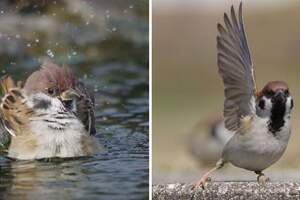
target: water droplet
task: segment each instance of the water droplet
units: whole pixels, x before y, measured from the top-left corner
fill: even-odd
[[[5,68],[4,70],[3,68],[2,73],[5,74],[6,72]]]
[[[31,43],[27,43],[27,47],[31,47]]]
[[[4,11],[2,9],[0,12],[2,14],[4,14]]]
[[[112,30],[114,32],[118,29],[115,27],[113,27]]]
[[[135,7],[132,5],[130,5],[129,8],[132,9]]]
[[[38,38],[34,40],[36,41],[34,42],[39,43],[39,39]]]
[[[89,25],[90,22],[88,21],[87,20],[86,25]]]
[[[75,55],[73,56],[77,55],[77,53],[75,50],[73,53],[72,51],[72,55]]]
[[[53,52],[52,52],[49,48],[46,52],[49,57],[53,58],[54,56]]]
[[[20,35],[18,34],[17,33],[15,37],[18,39],[20,38]]]
[[[95,86],[94,87],[94,92],[98,92],[98,90],[99,90],[97,85]]]

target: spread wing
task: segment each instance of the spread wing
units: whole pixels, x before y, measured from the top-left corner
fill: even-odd
[[[255,114],[255,101],[256,89],[254,75],[254,70],[248,46],[243,23],[242,8],[242,3],[240,3],[238,17],[232,5],[230,19],[225,12],[224,17],[225,27],[220,24],[218,26],[219,35],[217,36],[218,62],[219,72],[223,80],[225,91],[224,114],[226,128],[232,131],[236,131],[244,121],[243,118],[251,116]]]
[[[4,94],[4,96],[1,101],[0,106],[1,118],[3,127],[5,128],[7,132],[13,136],[17,136],[26,132],[25,130],[29,129],[28,124],[29,124],[29,120],[33,113],[33,110],[26,105],[26,99],[22,93],[22,89],[15,85],[13,80],[10,76],[5,76],[0,80],[0,84]]]

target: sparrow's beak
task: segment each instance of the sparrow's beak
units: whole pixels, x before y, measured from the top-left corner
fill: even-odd
[[[278,91],[276,91],[275,95],[273,97],[274,101],[277,102],[284,103],[286,100],[286,96],[284,92],[285,91],[280,90]]]
[[[80,94],[78,92],[71,88],[72,89],[69,89],[61,93],[58,98],[62,101],[64,102],[67,101],[71,101],[75,99],[79,99],[80,98]]]

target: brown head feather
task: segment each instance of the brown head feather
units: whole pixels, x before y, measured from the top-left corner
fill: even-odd
[[[283,90],[284,91],[289,90],[287,83],[286,83],[282,81],[270,81],[272,82],[268,82],[264,87],[257,95],[257,99],[259,99],[263,96],[262,95],[268,92],[274,92],[274,93],[279,90]]]
[[[47,63],[42,65],[40,70],[37,71],[30,75],[26,81],[24,87],[25,91],[30,94],[38,92],[42,92],[47,93],[48,88],[54,88],[56,91],[56,93],[60,93],[66,90],[66,89],[75,87],[75,78],[70,69],[66,66],[60,67],[56,65],[51,63]]]

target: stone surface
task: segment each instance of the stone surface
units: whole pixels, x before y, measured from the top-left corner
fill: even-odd
[[[264,186],[260,185],[256,182],[212,182],[208,183],[204,190],[201,188],[193,189],[193,184],[179,184],[181,183],[174,184],[154,185],[152,191],[152,196],[154,200],[164,200],[181,199],[179,200],[203,199],[208,200],[217,199],[228,200],[226,199],[235,200],[257,200],[264,199],[262,200],[292,199],[300,199],[300,182],[269,182]]]

